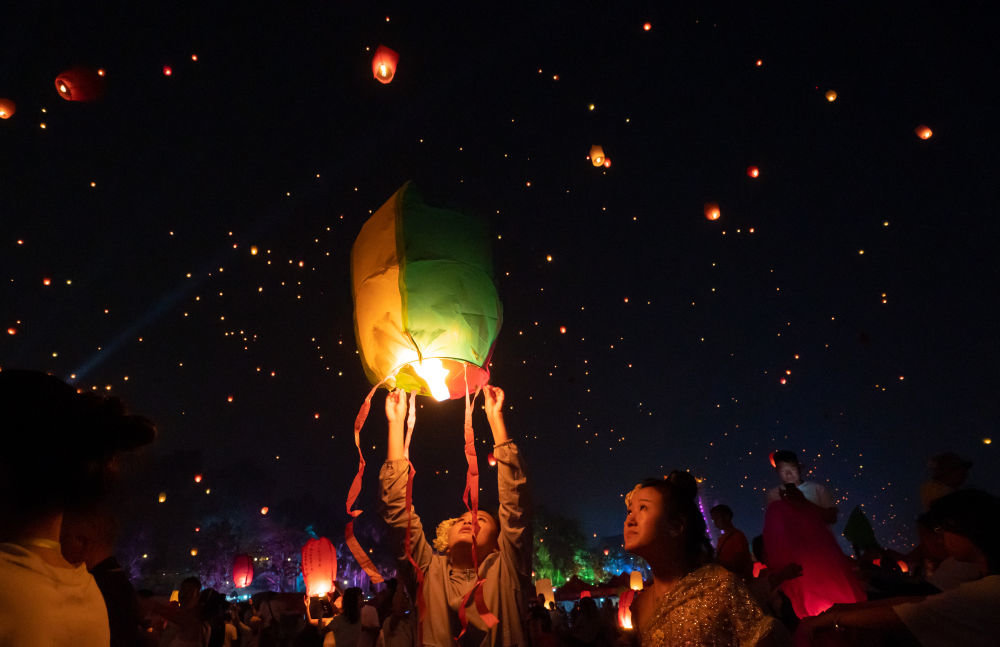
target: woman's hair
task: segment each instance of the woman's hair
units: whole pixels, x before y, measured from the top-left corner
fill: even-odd
[[[22,519],[96,501],[104,494],[116,471],[116,455],[148,444],[155,438],[156,430],[150,421],[128,413],[120,399],[79,392],[53,376],[34,371],[6,370],[0,373],[0,432],[7,445],[0,454],[0,494],[7,511]]]
[[[356,624],[360,622],[362,595],[362,590],[357,587],[350,587],[344,593],[342,603],[342,610],[350,624]]]
[[[439,523],[436,529],[435,537],[432,543],[434,549],[441,553],[446,553],[449,548],[449,534],[453,525],[461,520],[461,516],[444,520]],[[480,508],[478,511],[488,513],[498,525],[498,515],[491,511]]]
[[[786,463],[795,465],[799,465],[799,462],[796,453],[788,450],[779,450],[773,453],[773,458],[776,466],[780,463]]]
[[[713,551],[707,532],[706,525],[697,501],[697,481],[690,473],[674,470],[664,479],[648,478],[637,484],[630,493],[626,495],[625,504],[629,506],[632,497],[639,489],[654,488],[661,494],[667,516],[672,519],[681,521],[684,529],[684,548],[685,554],[690,563],[699,565],[711,560]]]
[[[921,516],[921,522],[932,528],[939,528],[966,537],[986,556],[989,572],[993,574],[1000,573],[1000,498],[981,490],[969,489],[955,492],[944,496],[934,501],[925,514]]]

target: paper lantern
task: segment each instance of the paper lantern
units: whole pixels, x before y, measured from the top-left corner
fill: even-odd
[[[161,492],[158,496],[158,501],[159,503],[163,503],[167,500],[167,496],[165,492]]]
[[[836,91],[832,90],[828,90],[825,94],[826,101],[833,103],[832,102],[836,101],[838,96]]]
[[[190,555],[193,556],[193,557],[198,555],[198,549],[196,548],[191,548],[190,551]]]
[[[705,217],[709,220],[714,221],[718,220],[721,216],[721,212],[718,204],[714,202],[707,202],[704,206],[704,213]]]
[[[399,58],[398,53],[391,49],[382,45],[379,45],[372,60],[372,68],[373,74],[376,80],[384,84],[388,84],[393,80]]]
[[[59,74],[55,80],[55,87],[62,98],[69,101],[84,102],[91,102],[100,99],[105,89],[105,80],[102,71],[83,66],[75,66]]]
[[[630,589],[635,591],[639,591],[643,590],[643,582],[642,573],[639,571],[632,571],[630,575]]]
[[[260,509],[260,513],[263,517],[267,515],[269,511],[269,507],[268,506],[264,506]]]
[[[536,595],[543,595],[545,600],[545,606],[547,609],[549,602],[553,602],[555,601],[552,583],[550,578],[543,578],[545,579],[540,579],[535,582]]]
[[[598,168],[604,164],[606,157],[602,147],[598,145],[591,146],[591,148],[589,157],[593,166]]]
[[[232,568],[232,573],[234,584],[236,588],[243,588],[249,586],[253,579],[253,569],[252,560],[250,556],[246,554],[239,554],[234,557]]]
[[[16,113],[16,105],[14,101],[6,98],[0,98],[0,119],[8,119]]]
[[[927,140],[931,138],[933,134],[933,132],[930,128],[925,125],[921,124],[914,131],[919,138],[923,140]]]
[[[203,478],[202,474],[196,474],[194,477],[194,481],[195,483],[199,483],[201,482]]]
[[[352,286],[355,309],[355,332],[366,375],[372,383],[433,396],[437,401],[461,397],[489,383],[488,365],[502,320],[502,309],[493,280],[490,240],[483,222],[457,212],[426,205],[409,182],[399,189],[363,226],[353,246],[351,256]]]
[[[629,630],[633,629],[630,607],[635,597],[635,590],[628,589],[622,592],[619,598],[618,607],[618,620],[619,626],[623,629]]]
[[[302,570],[307,594],[311,597],[324,595],[333,590],[337,572],[337,558],[335,548],[328,538],[322,537],[317,539],[310,539],[304,546],[302,550]]]
[[[747,176],[751,178],[758,178],[760,174],[760,169],[756,166],[749,166],[746,170]]]
[[[492,452],[488,454],[487,459],[489,466],[494,467],[497,465],[497,461],[495,456]]]
[[[173,590],[169,598],[169,602],[179,602],[179,590]]]

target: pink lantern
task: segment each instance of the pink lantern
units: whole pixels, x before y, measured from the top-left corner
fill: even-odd
[[[250,585],[253,579],[254,574],[253,569],[252,560],[250,556],[246,554],[239,554],[234,557],[232,568],[233,580],[236,588],[243,588]]]
[[[302,570],[307,593],[310,597],[325,595],[334,589],[334,583],[337,573],[337,558],[335,548],[328,538],[323,537],[318,539],[310,539],[304,546],[302,550]]]

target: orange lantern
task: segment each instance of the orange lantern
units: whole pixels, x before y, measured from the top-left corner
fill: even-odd
[[[260,509],[260,513],[263,517],[267,515],[269,511],[269,507],[268,506],[264,506]]]
[[[598,168],[604,164],[606,157],[602,147],[598,145],[593,145],[591,148],[589,157],[593,166]]]
[[[90,102],[100,99],[105,89],[105,80],[102,71],[83,66],[75,66],[59,74],[55,80],[55,87],[62,98],[69,101]]]
[[[337,558],[335,548],[328,538],[323,537],[318,539],[310,539],[304,546],[302,550],[302,569],[307,595],[312,596],[324,595],[333,590],[337,571]]]
[[[194,477],[194,482],[196,483],[200,483],[202,480],[202,474],[196,474]]]
[[[630,575],[630,589],[634,591],[639,591],[643,590],[643,582],[642,573],[639,571],[632,571]]]
[[[398,53],[391,49],[382,45],[379,45],[372,60],[372,69],[375,79],[381,83],[388,84],[393,80],[399,58]]]
[[[249,555],[245,554],[239,554],[234,557],[232,568],[233,580],[236,588],[243,588],[250,585],[254,576],[252,561]]]
[[[159,503],[163,503],[167,500],[167,496],[166,492],[160,492],[158,496],[158,501]]]
[[[915,132],[918,137],[923,140],[927,140],[931,138],[933,134],[933,132],[930,128],[922,124],[915,128]]]
[[[760,169],[756,166],[749,166],[746,170],[747,176],[751,178],[758,178],[760,174]]]
[[[196,548],[191,548],[190,551],[190,555],[193,556],[193,557],[198,555],[198,549]]]
[[[721,216],[721,212],[718,204],[714,202],[707,202],[704,206],[704,214],[707,219],[711,221],[717,221]]]
[[[838,96],[836,91],[832,90],[828,90],[825,94],[826,101],[833,103],[832,102],[836,101]]]
[[[16,105],[14,101],[9,99],[0,98],[0,119],[9,119],[16,111]]]

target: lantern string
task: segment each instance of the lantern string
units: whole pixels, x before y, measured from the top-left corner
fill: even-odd
[[[406,486],[405,503],[407,514],[407,528],[404,543],[405,554],[407,559],[413,567],[417,582],[416,600],[418,620],[417,629],[417,644],[422,646],[423,628],[423,620],[425,613],[425,604],[423,595],[424,579],[424,573],[412,556],[411,540],[412,504],[412,495],[415,469],[409,458],[409,448],[415,423],[416,396],[418,392],[414,391],[409,394],[409,408],[406,433],[404,441],[404,455],[408,464],[408,477]]]
[[[346,509],[350,519],[344,528],[345,542],[358,563],[369,577],[372,583],[382,583],[384,579],[369,557],[360,545],[354,534],[353,524],[355,518],[361,514],[363,510],[351,510],[361,491],[362,479],[366,463],[364,459],[360,444],[360,432],[368,416],[370,410],[371,400],[377,390],[388,378],[388,376],[372,388],[362,404],[355,421],[354,428],[354,437],[359,456],[359,464],[358,471],[351,485],[346,502]]]

